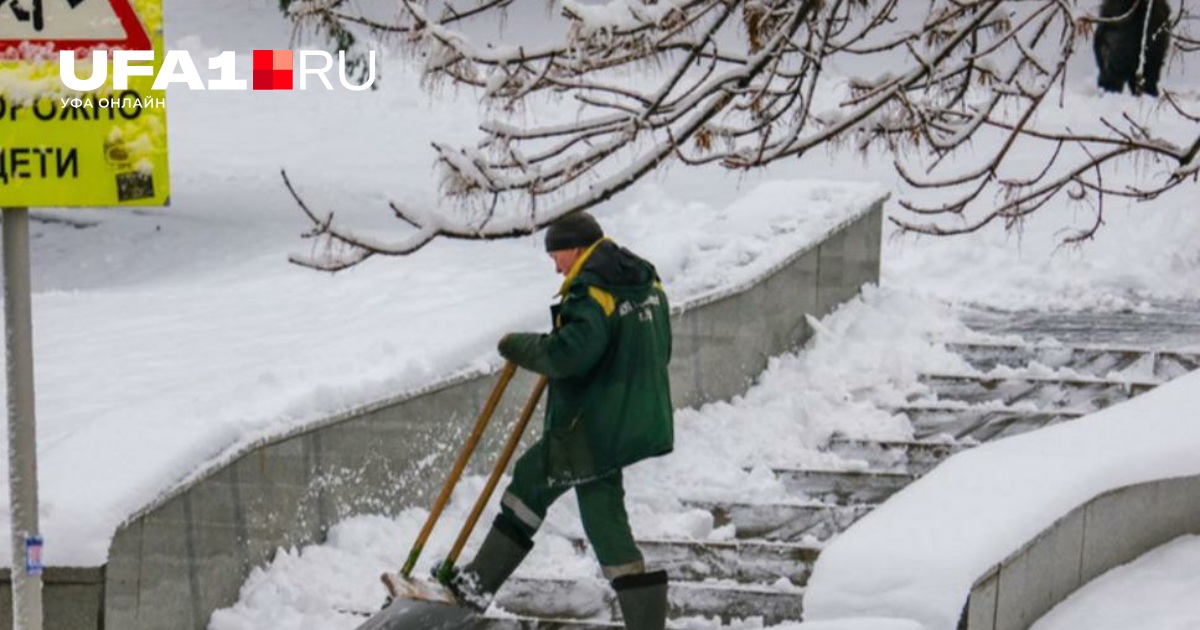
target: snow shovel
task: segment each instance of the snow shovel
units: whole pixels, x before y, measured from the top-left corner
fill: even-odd
[[[515,372],[515,365],[510,362],[505,367],[467,442],[437,500],[405,563],[398,574],[385,573],[380,578],[388,589],[390,601],[356,630],[452,630],[468,625],[476,614],[473,609],[458,604],[451,592],[443,586],[499,480],[510,461],[547,384],[546,377],[540,377],[508,439],[504,449],[448,556],[436,572],[440,582],[435,584],[412,578],[411,573],[434,525],[446,504],[506,387]]]

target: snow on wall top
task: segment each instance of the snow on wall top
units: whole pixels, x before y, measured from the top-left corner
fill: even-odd
[[[1132,400],[1078,420],[994,442],[957,454],[893,497],[838,538],[820,555],[804,599],[806,619],[823,620],[869,616],[913,620],[926,630],[953,630],[975,580],[1061,517],[1099,495],[1113,489],[1159,479],[1200,474],[1200,425],[1196,421],[1196,389],[1200,384],[1200,373],[1192,373]]]

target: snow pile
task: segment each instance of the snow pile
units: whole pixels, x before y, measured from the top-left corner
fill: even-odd
[[[1200,627],[1200,604],[1194,597],[1200,590],[1200,573],[1195,568],[1200,565],[1200,536],[1182,536],[1147,553],[1129,564],[1113,569],[1084,586],[1058,605],[1033,625],[1031,630],[1126,630],[1130,628],[1152,628],[1156,630],[1188,630]]]
[[[1141,307],[1146,300],[1200,300],[1200,213],[1194,212],[1194,201],[1175,194],[1163,204],[1132,203],[1121,200],[1110,201],[1104,225],[1093,240],[1079,246],[1062,246],[1063,226],[1072,224],[1072,217],[1053,207],[1028,219],[1022,230],[1007,232],[997,224],[968,237],[891,239],[883,273],[886,282],[900,284],[924,295],[950,301],[987,305],[1007,309],[1088,309],[1121,310]]]
[[[840,468],[849,464],[834,455],[818,451],[835,432],[849,437],[887,440],[912,438],[911,427],[906,418],[881,409],[927,392],[926,386],[916,381],[918,373],[961,371],[966,368],[961,359],[935,340],[958,337],[966,333],[947,308],[902,293],[866,287],[862,295],[815,324],[816,336],[802,352],[775,357],[758,381],[743,397],[676,412],[677,448],[672,455],[631,468],[629,475],[632,487],[660,487],[664,494],[648,505],[671,504],[670,495],[709,500],[734,500],[755,502],[804,500],[785,492],[768,468],[775,466],[787,467]]]
[[[806,618],[818,620],[866,616],[906,618],[920,622],[926,630],[954,629],[973,582],[1058,518],[1092,498],[1111,489],[1163,478],[1200,474],[1200,461],[1194,456],[1200,445],[1200,424],[1196,424],[1196,389],[1200,384],[1200,373],[1192,373],[1136,398],[1077,421],[994,442],[957,454],[886,502],[838,538],[820,556],[805,597]]]
[[[715,211],[702,202],[679,203],[660,188],[651,187],[625,211],[606,223],[606,229],[622,241],[635,243],[655,255],[651,258],[677,304],[681,298],[697,300],[742,288],[781,265],[795,254],[815,246],[860,215],[846,212],[848,208],[865,209],[883,196],[883,189],[876,185],[850,185],[846,183],[815,180],[775,180],[761,183],[747,190],[726,207]]]

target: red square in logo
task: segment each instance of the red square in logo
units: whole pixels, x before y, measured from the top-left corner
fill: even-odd
[[[289,50],[253,50],[253,90],[293,90],[293,52]]]

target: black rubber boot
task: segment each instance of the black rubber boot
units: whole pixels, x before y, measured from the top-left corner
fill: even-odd
[[[498,516],[474,559],[455,573],[446,584],[455,595],[460,603],[481,612],[487,608],[496,592],[522,561],[534,544],[532,540],[502,516]]]
[[[626,630],[664,630],[668,609],[668,581],[666,571],[656,571],[623,576],[612,581],[612,585],[617,594]]]

